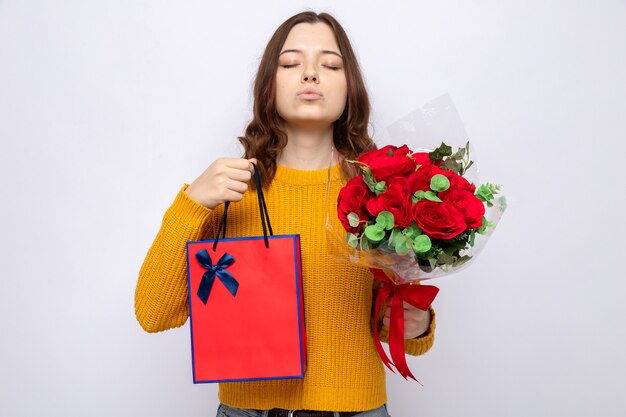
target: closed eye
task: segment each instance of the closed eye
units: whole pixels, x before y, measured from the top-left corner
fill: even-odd
[[[298,64],[281,64],[283,65],[279,65],[283,68],[293,68],[298,66]]]

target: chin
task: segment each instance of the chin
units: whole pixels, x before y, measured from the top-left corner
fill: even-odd
[[[295,126],[307,127],[311,128],[312,127],[316,127],[320,129],[326,129],[331,127],[336,119],[332,119],[320,117],[321,118],[309,117],[294,119],[286,123]]]

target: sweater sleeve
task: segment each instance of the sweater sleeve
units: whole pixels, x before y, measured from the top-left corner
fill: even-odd
[[[179,192],[173,203],[164,215],[161,227],[154,241],[147,254],[140,271],[135,293],[135,311],[136,317],[142,328],[148,332],[157,332],[184,325],[189,315],[188,304],[186,245],[187,241],[199,240],[207,236],[211,229],[214,211],[205,207],[191,199],[185,192],[186,184]]]

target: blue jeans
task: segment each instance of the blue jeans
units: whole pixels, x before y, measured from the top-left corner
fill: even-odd
[[[244,409],[232,407],[222,404],[219,405],[217,412],[217,417],[267,417],[267,411],[260,411],[248,409]],[[354,416],[357,417],[391,417],[388,413],[385,405],[378,408],[360,413]],[[338,416],[338,413],[335,414]]]

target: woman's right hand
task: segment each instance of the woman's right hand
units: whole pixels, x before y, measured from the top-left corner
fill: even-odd
[[[250,159],[236,158],[221,158],[214,161],[185,191],[188,196],[197,202],[208,208],[212,209],[227,201],[237,202],[241,200],[245,192],[248,188],[248,183],[254,173],[252,163],[257,163],[255,158]]]

